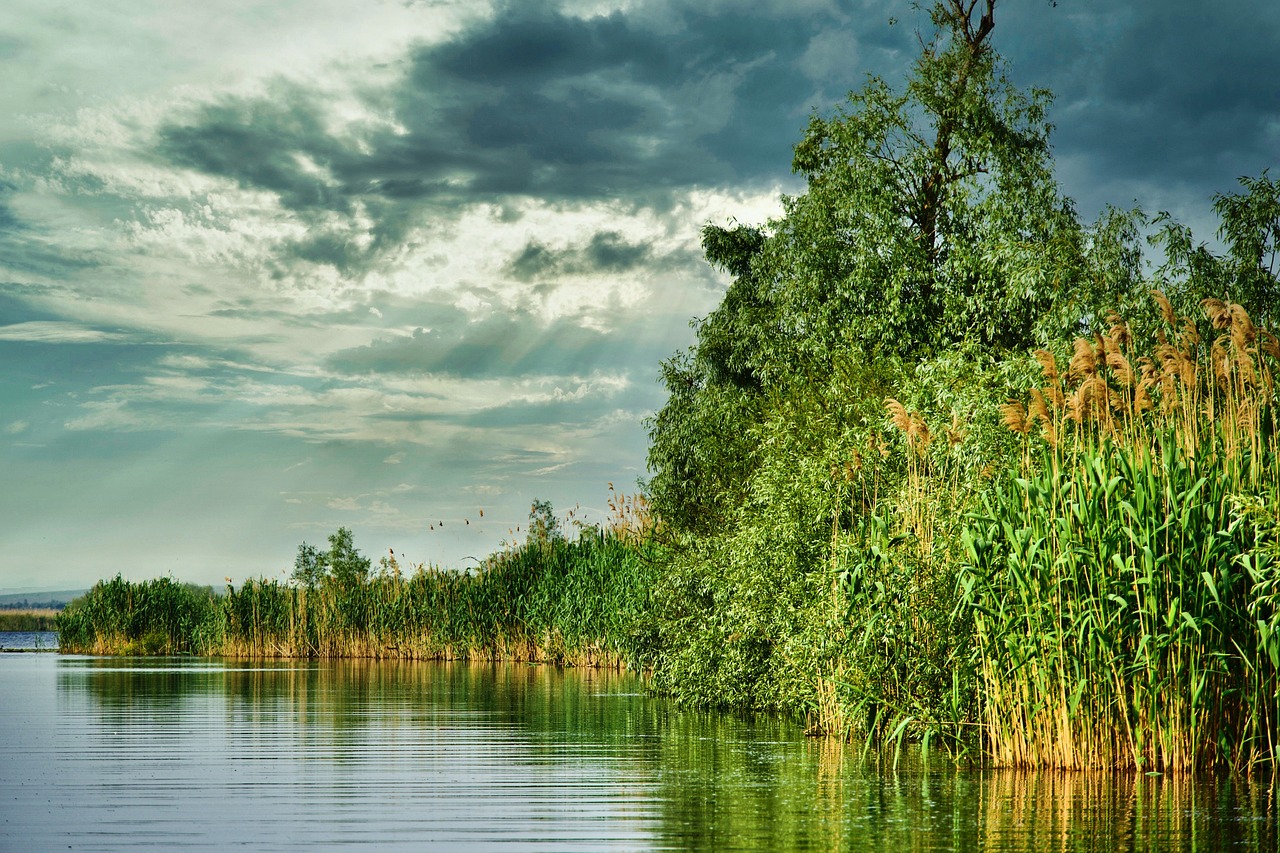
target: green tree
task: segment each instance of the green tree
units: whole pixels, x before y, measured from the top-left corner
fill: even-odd
[[[1009,82],[991,42],[997,0],[938,0],[929,15],[933,29],[901,91],[875,76],[830,117],[814,116],[795,150],[793,168],[807,179],[804,194],[783,199],[784,215],[762,227],[705,227],[702,237],[707,260],[734,277],[720,306],[696,324],[697,344],[662,365],[668,404],[650,420],[649,493],[662,517],[678,529],[704,534],[728,522],[760,455],[750,436],[779,402],[826,387],[842,361],[916,363],[950,347],[969,344],[991,353],[1021,352],[1038,342],[1048,326],[1078,323],[1099,313],[1096,288],[1082,286],[1088,238],[1053,178],[1047,118],[1048,92],[1019,90]]]
[[[304,542],[299,545],[292,577],[295,581],[308,588],[316,588],[328,573],[327,554],[319,551],[316,547]]]
[[[1022,91],[1009,82],[991,42],[997,0],[942,0],[930,12],[934,28],[901,92],[875,76],[830,118],[814,116],[795,152],[793,168],[807,178],[807,192],[785,202],[785,214],[761,254],[757,275],[776,283],[774,299],[783,309],[792,357],[825,372],[833,354],[853,346],[865,354],[888,352],[915,359],[966,340],[1002,350],[1019,350],[1036,343],[1036,325],[1067,287],[1080,245],[1080,229],[1072,208],[1053,180],[1046,109],[1051,97],[1043,90]]]
[[[527,536],[528,544],[542,544],[564,540],[559,520],[555,515],[553,506],[550,501],[534,499],[531,505]]]
[[[1199,302],[1205,298],[1223,299],[1240,304],[1257,324],[1273,325],[1280,316],[1276,309],[1280,299],[1280,182],[1273,181],[1265,171],[1260,177],[1239,179],[1245,192],[1217,194],[1214,200],[1214,209],[1219,218],[1218,236],[1226,246],[1225,254],[1217,254],[1202,242],[1197,242],[1190,229],[1163,213],[1155,219],[1159,229],[1152,240],[1164,251],[1165,259],[1158,271],[1158,282],[1166,291],[1180,315],[1195,317],[1200,315]]]
[[[337,532],[329,536],[330,549],[324,559],[330,573],[340,588],[349,590],[364,586],[368,578],[371,567],[370,559],[362,555],[354,546],[353,534],[349,528],[340,527]]]
[[[1258,178],[1242,177],[1240,182],[1245,189],[1245,193],[1217,195],[1214,206],[1221,220],[1219,234],[1228,244],[1227,264],[1230,270],[1229,288],[1218,294],[1209,294],[1217,298],[1227,298],[1242,305],[1256,322],[1272,326],[1280,316],[1280,231],[1280,182],[1272,180],[1266,171]]]
[[[292,579],[309,588],[316,588],[328,577],[344,589],[353,589],[363,586],[368,580],[372,564],[370,559],[362,555],[354,545],[353,533],[349,528],[341,527],[328,537],[329,549],[325,552],[305,542],[298,546]]]

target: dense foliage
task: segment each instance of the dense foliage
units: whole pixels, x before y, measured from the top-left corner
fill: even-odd
[[[664,364],[669,403],[650,420],[650,494],[676,555],[654,591],[654,685],[693,702],[778,709],[809,716],[816,729],[888,743],[916,737],[999,763],[1177,768],[1274,762],[1280,702],[1272,651],[1277,627],[1274,560],[1277,520],[1272,338],[1253,326],[1274,320],[1280,187],[1264,175],[1215,200],[1225,252],[1217,255],[1169,217],[1110,209],[1086,226],[1052,178],[1046,93],[1013,88],[992,45],[996,0],[941,0],[932,9],[933,33],[901,89],[874,78],[833,115],[813,118],[794,156],[808,189],[784,202],[783,216],[764,225],[704,228],[706,258],[732,278],[721,306],[697,324],[697,344]],[[1167,438],[1174,404],[1182,405],[1181,442]],[[1054,386],[1041,373],[1069,360]],[[1248,422],[1252,442],[1236,444]]]

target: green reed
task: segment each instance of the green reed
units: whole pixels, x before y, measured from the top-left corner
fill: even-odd
[[[1251,771],[1276,764],[1280,715],[1280,531],[1273,337],[1254,329],[1238,306],[1206,302],[1210,318],[1223,335],[1203,346],[1193,324],[1182,323],[1172,344],[1163,334],[1154,359],[1144,359],[1142,373],[1131,368],[1123,324],[1093,342],[1077,342],[1068,377],[1058,377],[1051,355],[1040,354],[1049,387],[1035,393],[1031,417],[1012,403],[1006,416],[1010,426],[1028,436],[1038,420],[1046,438],[1040,466],[993,489],[963,535],[968,558],[959,576],[960,605],[974,620],[986,750],[994,763],[1008,766],[1107,767],[1178,771],[1217,767]]]
[[[248,657],[459,659],[506,659],[617,666],[636,660],[652,557],[648,542],[588,528],[579,538],[537,541],[491,556],[476,569],[459,571],[420,566],[406,574],[391,557],[382,572],[357,580],[328,577],[311,586],[258,578],[226,589],[225,594],[197,601],[202,609],[186,615],[189,602],[163,599],[157,592],[184,588],[168,579],[131,584],[118,578],[100,584],[70,607],[60,621],[62,650],[107,653],[193,653]]]
[[[216,618],[217,602],[211,589],[178,583],[169,577],[139,582],[125,581],[118,575],[113,579],[99,582],[85,595],[69,604],[57,617],[60,650],[90,653],[156,654],[200,653],[207,651],[211,626]]]

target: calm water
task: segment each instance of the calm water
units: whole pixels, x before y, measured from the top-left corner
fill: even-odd
[[[1277,850],[1274,791],[1240,785],[1197,785],[1154,777],[1109,777],[982,773],[938,765],[893,769],[868,767],[852,752],[804,738],[795,726],[687,712],[643,696],[636,680],[614,674],[517,666],[284,662],[264,664],[182,659],[105,659],[21,653],[0,655],[0,850],[243,848],[259,850],[350,847],[427,850],[683,850],[1016,851]]]
[[[50,631],[20,632],[0,631],[0,651],[56,651],[58,647],[58,633]]]

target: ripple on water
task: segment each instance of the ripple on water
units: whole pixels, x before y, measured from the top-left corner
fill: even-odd
[[[1262,793],[1158,779],[983,773],[939,763],[904,762],[899,768],[861,764],[858,750],[805,738],[793,724],[681,710],[644,695],[637,680],[616,674],[519,666],[350,662],[243,662],[191,659],[133,659],[18,654],[0,656],[0,729],[7,739],[0,783],[0,849],[219,849],[242,846],[258,850],[347,847],[426,850],[884,850],[934,851],[1276,849],[1275,809]]]

